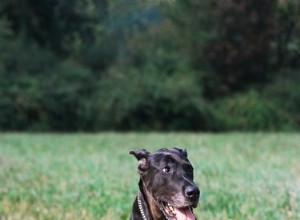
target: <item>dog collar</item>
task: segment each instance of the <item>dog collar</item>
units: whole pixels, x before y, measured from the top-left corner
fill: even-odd
[[[137,200],[140,213],[142,216],[143,220],[148,220],[148,218],[147,218],[143,209],[143,208],[142,204],[141,199],[140,197],[142,196],[140,191],[137,196]],[[163,213],[166,219],[169,219],[165,214],[163,211]]]
[[[142,216],[143,220],[147,220],[147,218],[144,212],[141,201],[140,196],[141,193],[139,192],[137,196],[137,200],[139,209]]]

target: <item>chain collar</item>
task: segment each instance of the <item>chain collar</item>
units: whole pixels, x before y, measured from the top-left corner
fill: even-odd
[[[141,192],[139,192],[137,196],[137,200],[139,209],[142,216],[143,220],[148,220],[148,219],[145,214],[142,204],[141,200],[140,196],[141,198]],[[166,215],[164,211],[162,211],[166,219],[169,220],[169,219]],[[175,219],[177,219],[176,216]]]
[[[137,196],[137,200],[139,209],[142,216],[143,220],[148,220],[144,212],[141,201],[140,196],[141,193],[139,192]]]

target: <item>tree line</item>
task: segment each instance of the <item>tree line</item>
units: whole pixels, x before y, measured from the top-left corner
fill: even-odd
[[[206,131],[243,130],[298,130],[300,126],[300,90],[299,86],[300,52],[300,4],[295,0],[253,0],[249,1],[235,0],[185,0],[169,1],[119,0],[71,0],[17,1],[1,0],[0,5],[0,130],[59,131],[141,130],[183,130]]]

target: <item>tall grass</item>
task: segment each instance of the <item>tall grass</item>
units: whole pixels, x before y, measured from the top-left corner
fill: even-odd
[[[138,176],[136,172],[136,159],[127,153],[132,148],[146,148],[151,151],[164,147],[182,146],[188,150],[189,157],[195,169],[195,180],[201,188],[201,201],[195,212],[199,219],[269,219],[286,219],[295,220],[300,218],[300,165],[299,161],[300,149],[300,134],[277,133],[267,134],[262,133],[250,134],[233,133],[225,134],[169,133],[123,133],[75,134],[12,134],[2,133],[0,137],[0,219],[10,219],[15,220],[22,219],[76,219],[128,219],[131,208],[132,202],[138,189]]]

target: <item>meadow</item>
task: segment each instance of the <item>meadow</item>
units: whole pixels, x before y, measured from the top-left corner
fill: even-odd
[[[138,188],[137,160],[127,152],[131,149],[142,148],[154,151],[162,147],[170,147],[177,146],[186,148],[195,171],[195,181],[201,188],[201,201],[195,212],[199,220],[244,219],[274,220],[278,219],[291,220],[300,219],[300,135],[296,133],[228,133],[214,134],[192,133],[124,133],[61,134],[0,133],[0,220],[50,220],[105,219],[121,220],[128,219],[132,203]]]

